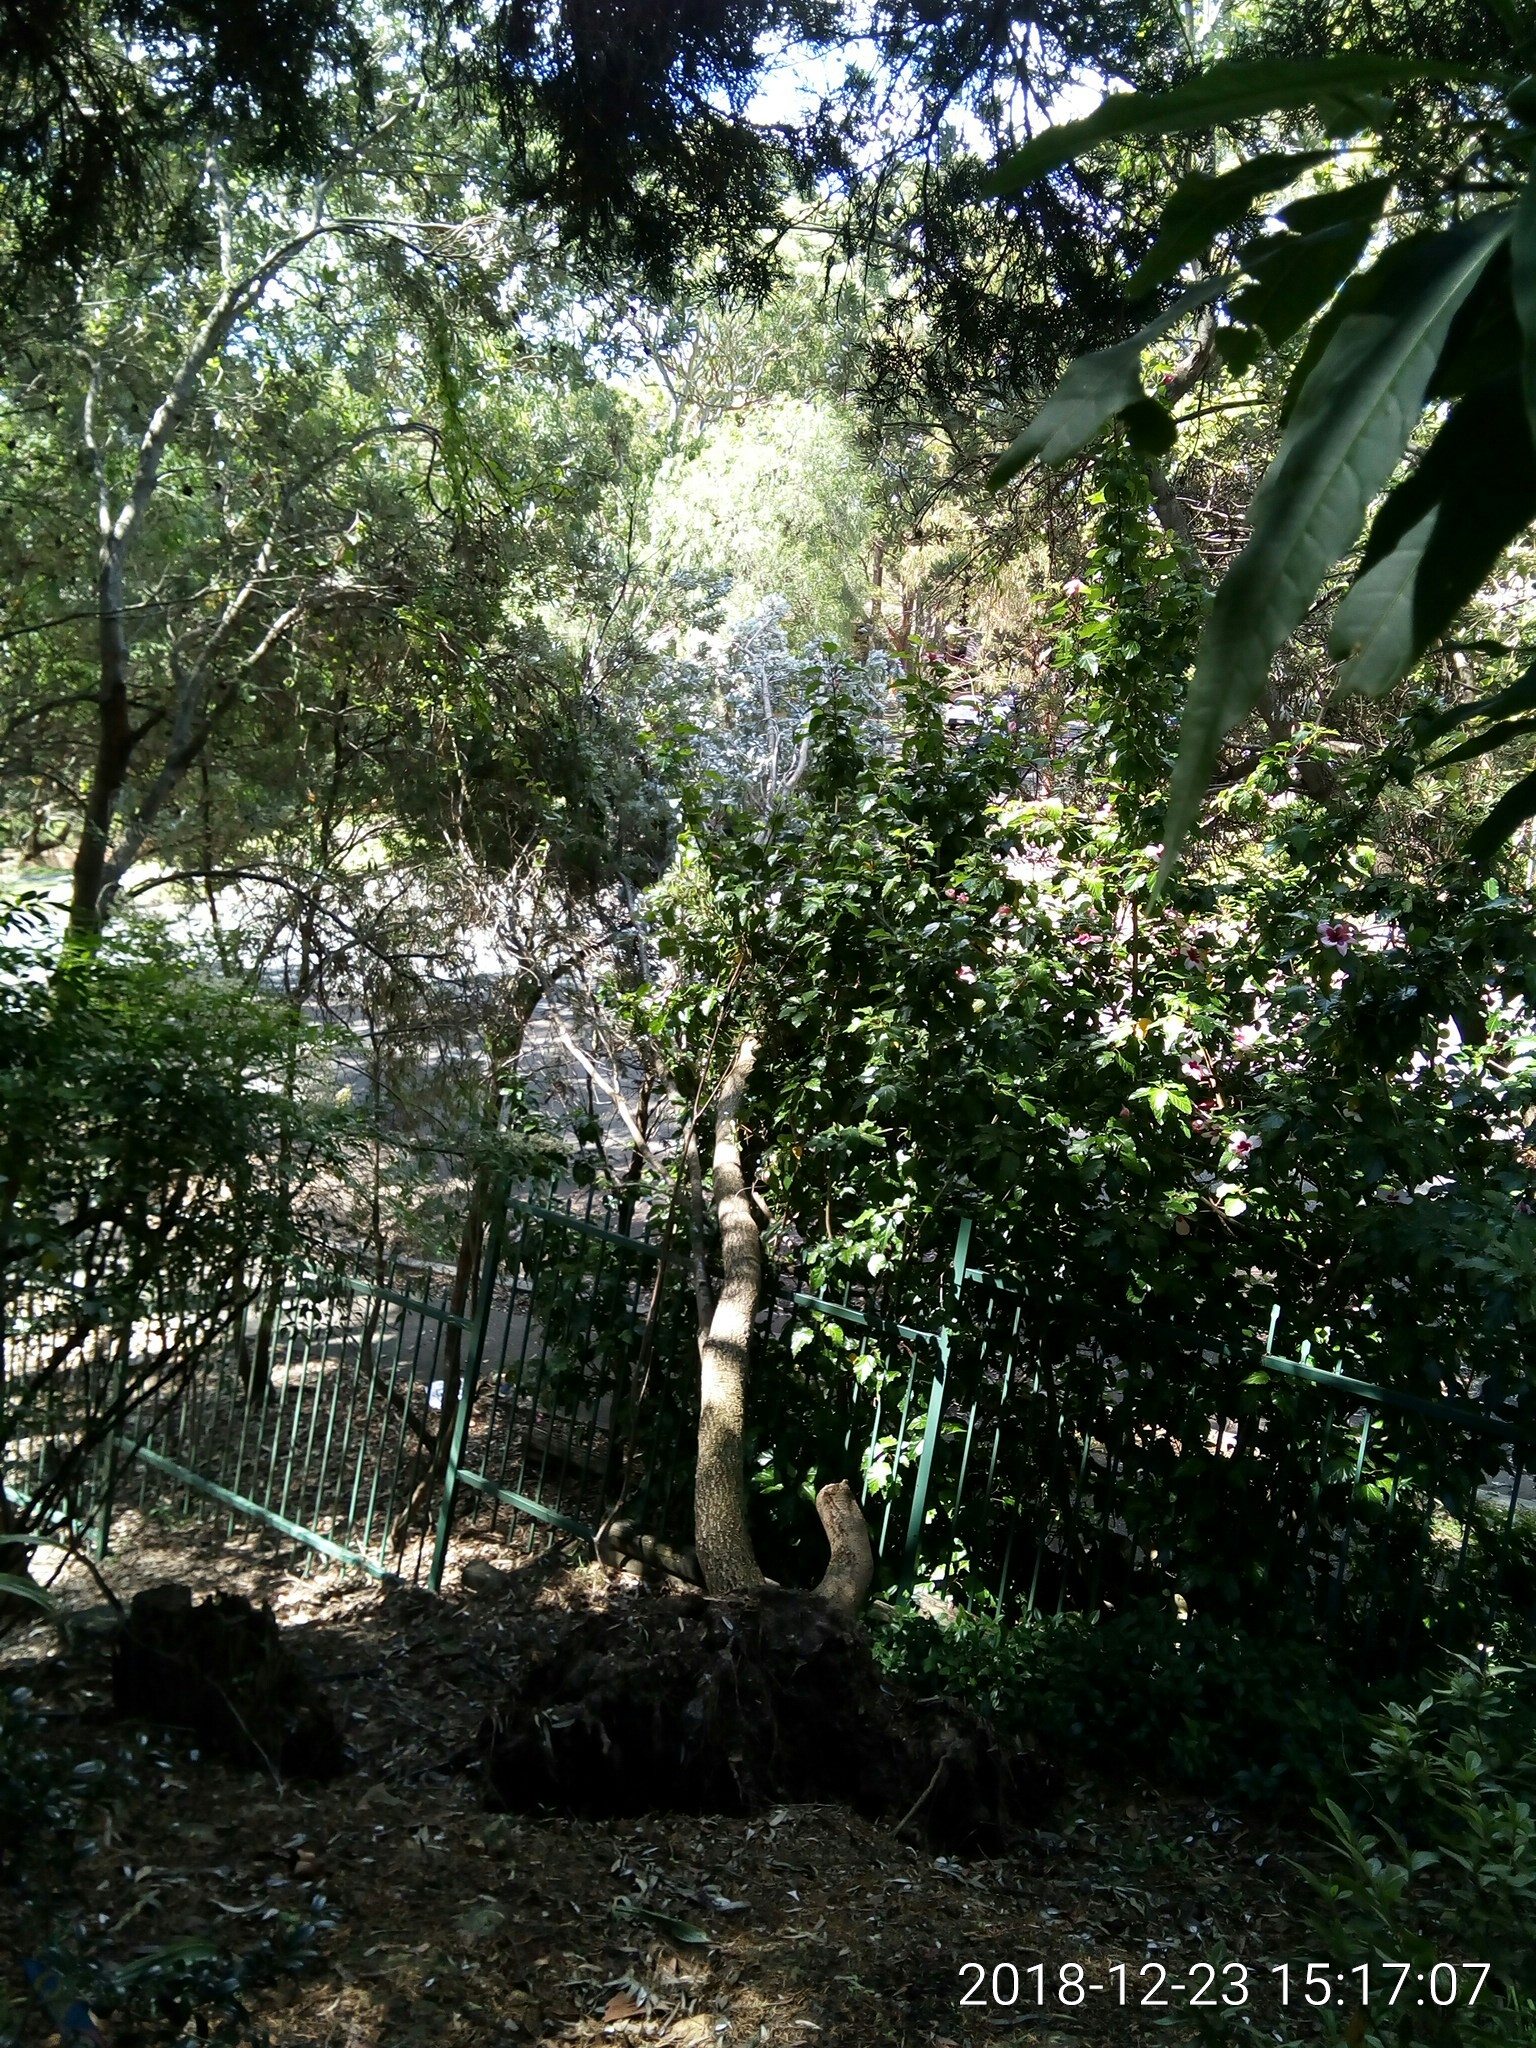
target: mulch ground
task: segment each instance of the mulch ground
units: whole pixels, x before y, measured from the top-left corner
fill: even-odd
[[[598,1567],[542,1573],[513,1593],[426,1595],[330,1575],[296,1576],[291,1553],[148,1523],[121,1527],[106,1575],[119,1598],[163,1579],[265,1599],[344,1719],[355,1767],[327,1784],[286,1783],[209,1759],[187,1735],[113,1719],[106,1638],[87,1624],[64,1650],[49,1627],[14,1630],[0,1647],[0,1684],[26,1687],[45,1714],[43,1741],[64,1751],[79,1792],[73,1826],[46,1843],[22,1844],[0,1893],[0,1981],[19,2048],[61,2037],[22,1976],[26,1957],[56,1960],[62,1973],[147,1964],[206,1944],[271,1961],[241,1993],[244,2018],[195,2015],[182,2027],[125,2010],[117,2024],[122,2042],[207,2039],[275,2048],[407,2048],[407,2044],[616,2042],[838,2044],[838,2048],[972,2048],[1001,2034],[1042,2047],[1296,2036],[1274,2007],[1270,1965],[1307,1959],[1284,1842],[1261,1822],[1156,1792],[1069,1785],[1050,1827],[1028,1831],[997,1858],[938,1857],[836,1805],[772,1807],[745,1820],[656,1814],[613,1822],[486,1812],[476,1758],[482,1720],[509,1683],[520,1608],[605,1597]],[[1191,2008],[1207,1982],[1230,1993],[1247,1967],[1248,2005]],[[59,1583],[76,1610],[101,1602],[91,1578],[73,1566]]]

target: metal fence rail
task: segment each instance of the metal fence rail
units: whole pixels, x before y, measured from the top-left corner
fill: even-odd
[[[491,1214],[477,1277],[462,1301],[444,1271],[398,1260],[381,1270],[358,1259],[307,1262],[272,1278],[224,1349],[163,1408],[143,1415],[116,1443],[116,1499],[206,1508],[256,1521],[330,1561],[439,1587],[455,1530],[533,1543],[549,1531],[591,1538],[621,1483],[641,1512],[669,1513],[678,1478],[679,1417],[695,1399],[689,1372],[677,1373],[678,1346],[688,1347],[686,1279],[658,1226],[593,1193],[579,1201],[510,1197]]]
[[[914,1285],[846,1287],[839,1299],[786,1286],[760,1317],[750,1453],[764,1513],[834,1477],[858,1480],[886,1589],[929,1588],[1001,1619],[1119,1608],[1140,1599],[1325,1635],[1363,1664],[1392,1665],[1434,1642],[1475,1649],[1536,1612],[1536,1554],[1519,1507],[1536,1421],[1489,1407],[1385,1388],[1274,1354],[1271,1343],[1226,1351],[1188,1336],[1177,1359],[1138,1352],[1138,1324],[1088,1337],[1041,1314],[1017,1282],[971,1265],[970,1225],[962,1223],[950,1262],[926,1262]],[[254,1289],[238,1315],[168,1403],[148,1402],[79,1489],[80,1516],[100,1518],[113,1495],[255,1520],[331,1561],[440,1586],[455,1532],[535,1546],[565,1532],[587,1540],[618,1502],[658,1534],[689,1537],[698,1365],[685,1253],[662,1218],[595,1190],[576,1200],[530,1193],[492,1202],[478,1271],[468,1285],[439,1268],[312,1256]],[[100,1333],[81,1353],[67,1402],[56,1385],[6,1449],[13,1497],[70,1436],[69,1408],[96,1398],[130,1349],[154,1340],[148,1327]],[[33,1350],[68,1311],[34,1303]]]

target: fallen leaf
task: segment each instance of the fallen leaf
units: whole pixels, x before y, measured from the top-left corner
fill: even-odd
[[[644,2017],[645,2008],[629,1991],[622,1991],[611,1996],[602,2015],[604,2023],[610,2023]]]
[[[707,1932],[675,1916],[633,1903],[626,1899],[613,1902],[612,1910],[617,1917],[640,1919],[662,1930],[679,1942],[692,1945],[709,1945],[710,1937]]]

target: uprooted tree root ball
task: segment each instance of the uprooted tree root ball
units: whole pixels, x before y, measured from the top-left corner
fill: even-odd
[[[113,1703],[119,1714],[192,1730],[206,1747],[237,1765],[263,1768],[286,1777],[329,1778],[346,1770],[346,1753],[335,1713],[284,1641],[269,1606],[258,1608],[238,1593],[219,1593],[195,1605],[190,1587],[182,1584],[165,1584],[138,1592],[114,1643],[112,1662]]]
[[[592,1818],[664,1811],[742,1815],[776,1802],[844,1802],[868,1818],[887,1819],[939,1850],[996,1850],[1014,1826],[1038,1824],[1050,1802],[1049,1774],[1035,1754],[1004,1746],[988,1724],[955,1700],[914,1698],[884,1679],[860,1626],[812,1595],[769,1588],[749,1596],[713,1600],[692,1590],[622,1585],[534,1617],[514,1686],[482,1729],[489,1804],[518,1812],[553,1809]]]

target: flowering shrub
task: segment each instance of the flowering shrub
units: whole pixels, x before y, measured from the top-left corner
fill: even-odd
[[[1191,609],[1186,588],[1117,544],[1090,590],[1057,602],[1055,659],[1091,660],[1101,701],[1048,747],[1022,703],[997,698],[963,741],[947,726],[944,672],[918,665],[875,717],[864,681],[822,669],[806,777],[767,831],[729,817],[707,821],[654,905],[671,971],[647,1013],[688,1093],[722,1036],[722,1004],[762,1041],[748,1110],[758,1187],[775,1226],[771,1247],[811,1293],[874,1289],[913,1326],[961,1321],[944,1292],[960,1217],[972,1223],[968,1263],[991,1274],[1016,1306],[1010,1344],[1072,1428],[1108,1403],[1136,1446],[1138,1500],[1107,1499],[1103,1519],[1126,1529],[1132,1505],[1164,1534],[1135,1539],[1190,1605],[1256,1616],[1274,1602],[1277,1562],[1305,1538],[1314,1590],[1338,1548],[1317,1488],[1352,1497],[1328,1402],[1306,1388],[1272,1389],[1261,1412],[1247,1387],[1266,1342],[1405,1394],[1525,1407],[1536,1302],[1535,1157],[1525,1133],[1536,1112],[1536,946],[1530,902],[1467,870],[1421,873],[1381,857],[1369,837],[1380,763],[1322,806],[1296,790],[1292,747],[1266,755],[1214,805],[1205,842],[1165,896],[1152,889],[1162,848],[1148,840]],[[908,1362],[822,1329],[759,1375],[753,1409],[773,1501],[804,1525],[810,1481],[848,1463],[850,1376],[920,1427],[923,1407],[904,1402]],[[1360,1470],[1385,1590],[1416,1585],[1435,1500],[1469,1512],[1503,1454],[1496,1439],[1392,1424],[1383,1434],[1408,1481],[1404,1506],[1374,1464]],[[1049,1476],[1018,1456],[1018,1432],[1002,1429],[984,1511],[949,1532],[973,1588],[999,1583],[988,1526],[1031,1507]],[[878,1498],[903,1450],[887,1422],[865,1473]],[[1106,1599],[1100,1572],[1061,1565],[1068,1601]],[[1222,1457],[1181,1457],[1210,1433]],[[1492,1546],[1468,1584],[1496,1578]],[[1261,1433],[1262,1459],[1234,1455]]]

